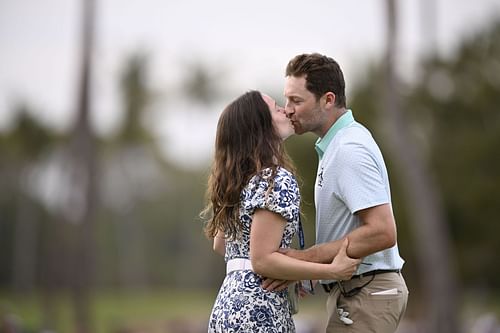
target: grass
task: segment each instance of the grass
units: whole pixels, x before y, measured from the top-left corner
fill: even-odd
[[[163,289],[161,290],[137,291],[102,291],[94,295],[91,308],[94,332],[101,333],[133,332],[162,333],[169,332],[168,325],[191,325],[203,330],[205,329],[216,294],[216,290],[177,290]],[[69,294],[60,294],[53,297],[52,311],[48,312],[48,307],[40,294],[16,294],[0,292],[0,315],[3,319],[6,315],[14,316],[19,321],[23,332],[39,332],[43,326],[44,318],[48,313],[52,313],[54,327],[50,327],[57,333],[70,333],[75,332],[73,307]],[[316,296],[300,300],[300,307],[299,318],[324,317],[325,298],[322,292]],[[169,331],[175,332],[175,328]]]
[[[206,331],[206,327],[212,306],[216,296],[216,290],[200,290],[153,289],[140,291],[101,291],[94,294],[91,309],[93,324],[93,333],[159,333],[198,332]],[[2,320],[7,315],[19,321],[22,333],[29,333],[40,332],[44,326],[44,317],[51,313],[53,320],[52,331],[56,333],[75,333],[73,307],[69,294],[60,294],[53,297],[53,306],[48,307],[40,294],[16,294],[0,291],[0,331],[2,331]],[[500,318],[500,303],[496,297],[488,297],[475,293],[464,297],[462,304],[463,320],[468,326],[483,315],[490,313]],[[299,314],[295,316],[296,325],[302,322],[317,328],[319,333],[326,317],[325,307],[326,299],[326,294],[319,290],[316,296],[300,299]],[[410,323],[413,319],[410,310],[405,317]],[[410,301],[410,307],[416,307],[415,296]],[[51,307],[52,312],[47,311]]]
[[[152,290],[150,291],[129,291],[125,292],[107,291],[100,292],[94,296],[91,305],[91,313],[96,333],[105,333],[116,332],[129,327],[139,326],[145,323],[171,320],[182,317],[187,311],[192,319],[207,320],[215,294],[207,291],[186,292],[178,290]],[[53,297],[51,311],[47,311],[48,307],[40,294],[23,295],[4,293],[0,293],[0,315],[3,317],[8,314],[18,320],[26,332],[39,331],[43,325],[44,315],[51,314],[54,324],[53,329],[57,332],[66,333],[74,331],[73,317],[74,319],[73,307],[70,296],[66,294],[59,294]]]

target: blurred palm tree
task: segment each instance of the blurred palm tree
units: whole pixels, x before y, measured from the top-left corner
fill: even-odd
[[[185,73],[187,73],[182,84],[182,87],[185,95],[192,103],[194,102],[206,106],[210,106],[224,95],[223,80],[225,77],[225,68],[221,67],[211,67],[200,61],[196,61],[185,64]]]
[[[96,8],[96,0],[82,0],[82,6],[81,55],[79,72],[78,93],[76,108],[76,116],[66,153],[66,186],[68,190],[65,204],[61,206],[61,217],[65,222],[70,222],[73,226],[62,226],[68,232],[64,235],[73,242],[67,243],[72,257],[69,283],[72,293],[72,297],[75,313],[76,333],[90,333],[94,331],[91,313],[91,296],[90,291],[93,284],[93,274],[95,259],[95,222],[98,199],[97,181],[98,177],[97,150],[96,138],[90,123],[91,103],[91,90]]]
[[[427,306],[424,315],[426,320],[419,323],[425,332],[459,333],[457,301],[458,294],[456,274],[450,238],[450,232],[447,225],[439,191],[418,146],[410,139],[407,120],[401,108],[402,102],[399,90],[401,84],[396,71],[397,47],[397,6],[395,0],[386,0],[387,24],[387,47],[385,61],[385,79],[384,104],[382,109],[385,113],[382,121],[386,124],[389,146],[393,152],[392,156],[396,159],[397,166],[406,183],[405,189],[406,203],[410,213],[410,219],[416,239],[416,253],[425,297],[424,302]]]

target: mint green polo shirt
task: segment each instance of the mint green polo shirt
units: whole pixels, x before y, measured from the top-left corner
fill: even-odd
[[[315,145],[319,158],[314,197],[316,212],[316,243],[319,244],[340,239],[363,224],[356,212],[361,210],[383,204],[391,204],[391,198],[388,174],[382,154],[371,134],[363,125],[355,121],[352,112],[348,109],[332,126],[323,138],[318,139]],[[401,269],[404,263],[399,254],[398,245],[363,258],[363,262],[369,265],[360,265],[356,274],[379,269]]]
[[[320,159],[322,158],[326,149],[332,140],[339,130],[350,124],[355,121],[351,110],[347,110],[347,112],[340,117],[331,127],[323,138],[318,138],[315,144],[315,148],[317,152]]]

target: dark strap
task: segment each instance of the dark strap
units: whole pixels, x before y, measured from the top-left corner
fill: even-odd
[[[360,278],[368,276],[374,276],[379,274],[390,273],[398,273],[402,270],[398,269],[382,269],[378,270],[374,270],[357,275],[355,275],[350,279],[359,278]],[[322,286],[326,293],[330,293],[332,289],[336,286],[337,282],[334,282],[326,284],[322,284]]]
[[[304,249],[305,245],[305,240],[303,228],[301,221],[301,217],[299,212],[299,222],[298,220],[299,228],[299,245],[300,249]]]
[[[298,223],[299,231],[298,229],[299,242],[299,246],[301,250],[304,249],[305,245],[305,240],[303,228],[301,220],[300,212],[299,214],[299,219]],[[312,281],[313,280],[303,280],[302,283],[308,283],[308,285],[306,289],[308,289],[311,294],[314,294],[314,287]],[[298,293],[298,284],[296,284],[296,290]]]
[[[400,269],[381,269],[377,270],[374,270],[359,274],[360,275],[355,275],[350,279],[357,278],[361,278],[363,277],[376,275],[386,273],[399,273],[400,271]]]

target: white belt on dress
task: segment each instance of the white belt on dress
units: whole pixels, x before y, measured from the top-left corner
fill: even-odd
[[[227,261],[226,268],[226,274],[228,274],[233,271],[240,270],[253,270],[252,266],[251,261],[250,259],[242,258],[234,258],[236,259],[231,259]]]

